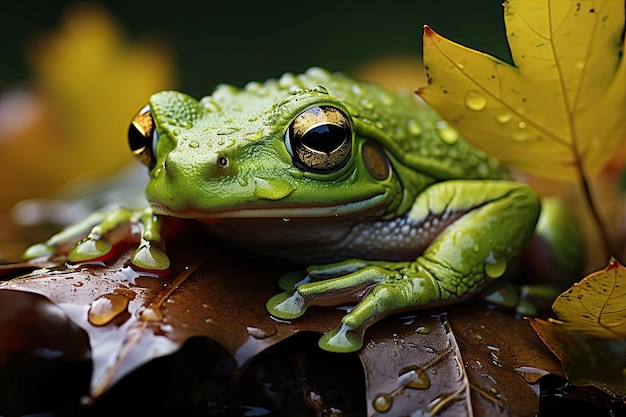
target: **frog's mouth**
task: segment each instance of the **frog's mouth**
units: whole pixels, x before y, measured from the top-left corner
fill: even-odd
[[[181,218],[190,218],[199,220],[206,223],[213,223],[223,218],[235,219],[240,218],[244,219],[257,218],[317,218],[341,216],[356,214],[362,214],[371,211],[379,211],[387,200],[385,194],[380,194],[365,199],[338,204],[326,205],[274,206],[248,206],[219,209],[206,209],[190,207],[180,210],[175,210],[158,203],[151,203],[155,214]]]

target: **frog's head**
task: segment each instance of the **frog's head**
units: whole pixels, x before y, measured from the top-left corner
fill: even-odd
[[[403,191],[406,187],[394,167],[395,162],[380,143],[368,137],[344,103],[320,87],[290,92],[261,84],[240,90],[227,86],[220,87],[212,95],[199,101],[179,92],[167,91],[153,95],[148,105],[133,120],[129,133],[130,146],[139,160],[150,167],[150,180],[147,190],[147,196],[156,213],[186,218],[208,219],[223,218],[264,218],[321,217],[355,213],[375,212],[377,216],[391,215],[401,206],[407,206],[412,199]],[[423,178],[421,187],[431,180]]]

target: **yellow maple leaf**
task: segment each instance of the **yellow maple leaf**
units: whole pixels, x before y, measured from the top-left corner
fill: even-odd
[[[626,65],[623,58],[624,0],[508,0],[503,3],[507,37],[515,66],[483,53],[469,49],[443,38],[426,26],[424,34],[424,62],[427,72],[428,86],[417,91],[420,96],[454,126],[470,142],[511,166],[547,178],[559,180],[575,180],[582,173],[595,174],[602,168],[626,134]]]

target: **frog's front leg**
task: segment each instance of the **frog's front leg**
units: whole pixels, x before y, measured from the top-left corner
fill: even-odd
[[[122,207],[117,207],[108,211],[95,213],[91,215],[83,221],[66,229],[55,235],[44,243],[36,244],[27,249],[24,254],[24,258],[29,259],[66,252],[69,262],[81,262],[105,258],[112,250],[116,244],[137,234],[134,228],[138,226],[142,229],[139,238],[139,246],[132,255],[131,262],[139,268],[150,270],[165,270],[169,268],[170,262],[164,251],[161,233],[163,226],[163,217],[155,215],[150,207],[140,210],[135,210]]]
[[[502,275],[509,260],[524,247],[532,234],[540,209],[539,199],[531,188],[522,184],[506,181],[484,181],[460,180],[439,183],[430,187],[418,196],[409,214],[411,221],[419,228],[433,219],[458,216],[455,221],[442,230],[419,257],[414,262],[394,262],[353,260],[309,269],[310,282],[298,285],[291,293],[281,293],[271,298],[266,305],[270,313],[279,318],[292,319],[304,314],[307,307],[312,305],[325,306],[357,301],[356,307],[343,317],[341,325],[326,333],[320,340],[320,346],[326,350],[342,352],[353,351],[362,348],[364,330],[374,322],[387,315],[404,310],[416,309],[455,302],[473,295],[489,281]],[[315,281],[318,277],[330,275],[336,277]]]

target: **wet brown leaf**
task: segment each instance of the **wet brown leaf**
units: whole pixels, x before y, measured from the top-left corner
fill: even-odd
[[[92,378],[92,397],[98,397],[123,376],[152,359],[174,352],[188,339],[194,336],[205,336],[215,340],[228,350],[240,366],[267,347],[302,329],[320,332],[328,330],[340,319],[342,312],[330,309],[321,314],[311,314],[293,324],[273,321],[265,311],[265,301],[277,292],[276,279],[287,269],[276,267],[257,267],[258,263],[242,263],[238,255],[213,248],[200,252],[193,252],[194,242],[171,242],[173,272],[166,276],[136,271],[127,266],[132,248],[121,251],[114,261],[107,263],[86,264],[38,270],[10,281],[0,282],[0,289],[27,291],[42,294],[61,307],[72,320],[87,332],[91,341],[94,370]]]
[[[324,332],[335,326],[346,311],[342,309],[313,308],[302,318],[289,322],[274,320],[266,312],[265,301],[277,292],[276,279],[291,268],[244,259],[236,253],[202,245],[184,236],[168,245],[174,271],[167,276],[135,271],[127,266],[132,248],[121,250],[115,260],[105,264],[87,264],[36,270],[22,277],[0,283],[0,289],[28,291],[43,294],[63,309],[72,320],[88,333],[92,349],[93,369],[91,395],[95,398],[108,390],[124,376],[153,359],[178,351],[185,342],[196,335],[218,341],[232,356],[241,370],[263,350],[300,331]],[[477,415],[532,415],[538,411],[538,378],[546,374],[561,375],[559,362],[548,352],[527,323],[477,302],[471,302],[440,312],[424,312],[414,316],[390,317],[371,327],[366,334],[369,342],[358,355],[364,365],[367,386],[366,393],[369,415],[376,415],[388,408],[394,414],[428,413],[442,415],[472,414]]]
[[[512,416],[533,415],[538,414],[539,394],[538,378],[548,374],[563,375],[557,359],[545,348],[527,323],[500,311],[491,309],[480,303],[469,302],[433,316],[426,315],[408,316],[400,320],[388,319],[384,325],[374,326],[369,333],[370,342],[359,354],[366,369],[368,407],[370,415],[381,415],[387,412],[397,415],[430,415],[453,416],[464,415],[485,416],[508,415]]]

